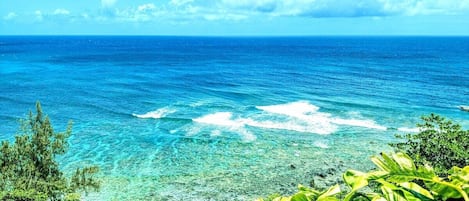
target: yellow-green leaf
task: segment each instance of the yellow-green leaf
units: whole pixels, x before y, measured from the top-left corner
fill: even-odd
[[[427,190],[423,188],[419,185],[415,183],[411,182],[404,182],[399,184],[400,186],[406,189],[413,191],[430,199],[434,199],[434,198],[431,193]]]
[[[337,198],[333,196],[339,193],[340,193],[340,186],[338,185],[334,185],[336,186],[331,187],[326,191],[320,195],[317,199],[317,201],[328,201],[337,200]]]
[[[296,193],[298,194],[293,195],[290,200],[291,201],[311,201],[305,194],[301,193]]]

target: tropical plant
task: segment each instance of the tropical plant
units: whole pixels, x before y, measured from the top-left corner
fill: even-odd
[[[30,112],[28,118],[21,121],[20,135],[15,136],[14,142],[2,141],[0,149],[0,200],[80,200],[80,191],[99,190],[100,182],[93,177],[98,171],[97,167],[92,167],[78,168],[70,179],[66,178],[60,169],[55,157],[65,154],[68,148],[68,144],[67,140],[72,131],[72,123],[69,122],[66,132],[55,132],[48,117],[44,117],[40,103],[36,102],[36,115]]]
[[[411,158],[404,153],[397,153],[390,156],[381,153],[381,157],[372,157],[373,163],[377,166],[377,170],[371,171],[367,173],[353,170],[346,171],[343,175],[344,183],[351,189],[347,192],[341,192],[339,185],[336,185],[324,191],[320,191],[302,186],[300,185],[297,193],[291,196],[274,198],[273,201],[335,201],[339,200],[348,201],[401,201],[410,200],[414,201],[445,200],[462,200],[469,201],[469,165],[463,168],[455,167],[448,171],[449,176],[445,178],[440,178],[430,166],[416,166]],[[377,184],[378,188],[368,188],[371,183]],[[258,201],[263,201],[263,199],[258,199]]]
[[[451,121],[432,113],[431,115],[422,117],[423,123],[417,125],[420,131],[419,133],[415,134],[397,135],[398,138],[405,139],[405,142],[392,143],[391,146],[397,149],[398,151],[407,153],[419,165],[427,164],[433,167],[439,175],[444,176],[448,174],[447,170],[454,166],[462,167],[469,165],[469,130],[463,130],[460,125],[456,124]]]

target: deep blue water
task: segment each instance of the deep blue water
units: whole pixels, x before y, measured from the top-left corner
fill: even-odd
[[[17,121],[34,108],[35,100],[40,100],[44,110],[51,118],[57,130],[63,130],[68,120],[74,120],[74,130],[69,153],[59,159],[65,170],[72,170],[79,165],[96,164],[100,166],[104,185],[101,193],[88,195],[87,200],[183,199],[208,200],[248,200],[271,193],[295,190],[290,184],[305,183],[313,178],[322,181],[316,174],[330,167],[362,169],[372,167],[366,158],[383,150],[391,150],[385,145],[394,140],[394,133],[412,132],[421,115],[437,113],[469,127],[469,113],[460,111],[457,105],[469,105],[469,37],[307,37],[253,38],[191,37],[37,36],[1,36],[0,44],[0,138],[11,140],[19,127]],[[298,168],[290,169],[292,163]],[[333,181],[323,179],[326,184]]]

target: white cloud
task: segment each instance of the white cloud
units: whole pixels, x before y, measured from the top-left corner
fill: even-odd
[[[172,0],[168,3],[171,5],[176,6],[181,6],[192,3],[194,0]]]
[[[150,4],[145,4],[138,6],[137,11],[138,12],[146,12],[151,11],[156,9],[156,6],[152,3],[148,3]]]
[[[223,20],[236,21],[243,20],[248,18],[248,16],[239,14],[228,14],[218,13],[214,13],[212,14],[207,14],[203,16],[203,19],[210,21]]]
[[[57,9],[51,14],[56,15],[69,15],[70,13],[71,12],[67,10],[62,8],[59,8]]]
[[[107,8],[105,7],[110,7],[114,6],[117,1],[118,0],[101,0],[101,6]]]
[[[15,12],[10,12],[2,18],[5,20],[10,20],[18,16],[17,15]]]
[[[456,15],[463,14],[469,12],[469,0],[408,0],[404,1],[388,0],[379,0],[379,2],[383,4],[383,8],[388,11],[394,13],[413,16],[414,15],[435,15],[433,14],[442,15]]]
[[[149,4],[144,4],[140,5],[135,8],[124,9],[122,10],[116,9],[114,14],[117,19],[123,21],[128,21],[143,22],[153,20],[165,14],[167,14],[166,11],[158,7],[152,3],[147,3]]]
[[[423,15],[438,14],[447,15],[462,14],[469,11],[469,0],[260,0],[256,1],[246,0],[222,0],[218,5],[219,8],[224,8],[234,12],[247,11],[251,13],[262,13],[274,16],[295,16],[318,17],[360,17],[367,16],[372,17],[377,16],[400,15]]]
[[[166,0],[143,4],[130,7],[121,7],[115,6],[117,0],[101,0],[102,9],[97,13],[91,13],[84,15],[77,15],[82,19],[92,19],[104,21],[110,20],[136,22],[161,21],[180,23],[185,23],[198,20],[217,21],[237,21],[244,20],[255,17],[273,17],[286,16],[313,18],[348,17],[369,17],[375,19],[388,16],[440,15],[459,15],[469,13],[469,0],[221,0],[217,1],[173,0]],[[43,15],[45,17],[58,14],[72,16],[69,11],[62,9],[58,9],[51,13],[47,13]],[[41,14],[36,14],[37,18],[43,18]]]
[[[36,17],[35,19],[39,21],[42,21],[43,19],[43,15],[41,11],[40,10],[36,10],[34,13]]]
[[[249,16],[238,13],[230,13],[223,9],[219,9],[215,4],[201,5],[192,5],[196,2],[192,0],[170,0],[167,4],[157,5],[150,3],[137,6],[133,8],[119,9],[115,9],[113,14],[116,20],[123,21],[145,22],[150,21],[164,21],[178,23],[186,23],[193,20],[204,20],[211,21],[222,20],[237,21],[246,19]]]
[[[83,19],[89,19],[90,17],[88,13],[82,13],[81,16]]]

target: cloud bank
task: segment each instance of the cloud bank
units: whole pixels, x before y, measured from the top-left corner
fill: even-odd
[[[43,10],[38,10],[30,14],[32,19],[41,20],[46,20],[45,16],[59,16],[63,19],[67,16],[75,21],[80,20],[115,21],[140,22],[160,21],[187,22],[200,20],[213,21],[240,21],[255,17],[265,17],[269,18],[282,17],[325,18],[383,17],[390,16],[446,15],[468,15],[469,11],[469,0],[223,0],[219,1],[213,0],[184,0],[150,1],[142,4],[134,4],[131,2],[126,2],[116,5],[117,0],[101,0],[101,7],[89,8],[81,8],[81,10],[72,10],[72,8],[63,8],[51,9],[47,12]],[[3,16],[4,21],[16,18],[20,15],[17,11],[13,11]],[[83,14],[72,15],[72,13],[81,13]],[[55,18],[49,17],[46,19],[53,19]]]
[[[17,14],[14,12],[10,12],[2,18],[5,20],[11,20],[15,18],[16,16],[17,18]]]
[[[405,15],[405,16],[438,14],[443,15],[453,15],[462,14],[469,11],[469,0],[261,0],[257,1],[243,0],[223,0],[218,6],[223,7],[235,12],[240,12],[245,11],[253,13],[263,13],[275,16],[299,16],[320,18],[329,17],[367,17]]]
[[[114,6],[114,4],[118,1],[116,0],[101,0],[101,6],[107,8]]]

